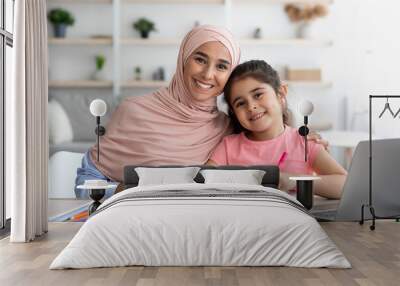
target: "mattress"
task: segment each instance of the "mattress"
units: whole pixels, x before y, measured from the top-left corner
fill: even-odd
[[[106,200],[81,228],[72,240],[50,265],[51,269],[106,267],[114,267],[134,265],[155,266],[279,266],[348,268],[352,266],[316,221],[299,202],[289,195],[276,189],[253,185],[227,184],[204,184],[192,183],[184,184],[134,187],[117,194]]]

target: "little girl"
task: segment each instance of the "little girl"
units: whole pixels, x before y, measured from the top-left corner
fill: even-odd
[[[276,71],[264,61],[258,60],[253,60],[238,65],[232,73],[224,89],[224,95],[229,107],[229,112],[237,134],[226,136],[216,148],[207,163],[213,165],[279,165],[281,173],[280,189],[287,190],[295,189],[295,182],[288,179],[291,175],[306,175],[317,174],[323,179],[314,181],[314,193],[327,198],[340,198],[343,186],[347,173],[330,155],[321,145],[312,141],[308,141],[308,157],[306,163],[304,156],[304,138],[299,134],[298,130],[287,125],[288,115],[286,98],[287,94],[287,86],[282,84]]]

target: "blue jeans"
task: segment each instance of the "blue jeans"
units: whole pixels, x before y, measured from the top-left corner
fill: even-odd
[[[77,186],[84,184],[85,180],[105,180],[111,183],[118,183],[113,181],[107,177],[102,174],[96,167],[91,160],[89,156],[89,151],[87,151],[82,159],[82,167],[77,169],[77,176],[75,182],[75,189],[74,189],[77,199],[89,199],[89,194],[88,190],[78,189]],[[114,194],[115,188],[111,188],[106,190],[105,197],[106,199]]]

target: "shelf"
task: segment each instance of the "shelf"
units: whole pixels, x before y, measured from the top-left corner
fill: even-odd
[[[151,38],[147,39],[137,38],[122,38],[120,42],[122,43],[120,44],[133,45],[147,45],[145,46],[154,45],[154,46],[161,45],[180,45],[181,41],[181,39],[175,38]]]
[[[305,46],[330,46],[333,44],[332,41],[327,40],[309,39],[291,38],[293,39],[257,39],[250,38],[246,39],[240,39],[239,41],[240,45],[272,45]]]
[[[54,88],[108,88],[113,86],[112,80],[50,80],[49,83],[49,87]],[[131,80],[129,81],[125,81],[121,83],[121,88],[156,88],[165,87],[169,85],[169,81],[163,81],[141,80],[139,81]],[[332,86],[332,82],[314,81],[285,81],[289,86],[294,87],[307,87],[324,88],[328,88]]]
[[[257,45],[261,46],[276,45],[299,46],[331,46],[333,41],[325,40],[317,40],[299,39],[295,38],[291,39],[255,39],[249,38],[247,39],[240,39],[239,41],[240,45]],[[49,44],[56,45],[112,45],[113,41],[111,37],[91,37],[87,38],[49,38],[48,40]],[[181,44],[181,39],[175,38],[151,38],[147,39],[137,38],[121,38],[121,44],[127,45],[150,46],[161,46],[165,45],[170,46],[177,46]]]
[[[291,87],[304,87],[311,88],[315,87],[316,88],[328,88],[332,87],[332,83],[331,82],[319,81],[292,81],[282,80],[285,82]]]
[[[233,3],[238,4],[256,3],[265,4],[323,4],[328,5],[333,3],[333,0],[232,0]]]
[[[167,81],[162,81],[142,80],[138,81],[132,80],[130,81],[126,81],[121,83],[121,87],[124,88],[157,88],[164,87],[168,86],[169,82]]]
[[[49,87],[52,88],[110,88],[114,85],[113,84],[111,80],[50,80],[49,83]]]
[[[94,37],[88,38],[90,37],[86,38],[50,38],[48,39],[48,43],[54,45],[112,45],[112,41],[113,42],[111,37]]]
[[[48,3],[73,4],[112,4],[113,0],[47,0]]]
[[[126,88],[157,88],[161,87],[168,86],[169,82],[167,81],[146,81],[148,80],[137,81],[131,80],[133,81],[128,81],[121,83],[121,87]],[[289,86],[294,87],[307,87],[324,88],[328,88],[332,86],[332,82],[314,81],[286,81],[284,80]]]
[[[238,40],[240,45],[257,45],[261,46],[276,45],[281,45],[304,46],[331,46],[333,41],[325,40],[317,40],[299,39],[295,38],[291,39],[253,39],[251,38],[245,39],[246,38]],[[144,45],[149,46],[153,45],[155,46],[160,45],[180,45],[181,40],[177,38],[151,38],[147,39],[137,38],[121,38],[121,44],[130,45]]]
[[[226,0],[121,0],[122,3],[141,4],[224,4]],[[252,3],[275,4],[287,4],[291,3],[306,4],[325,4],[327,5],[333,3],[333,0],[232,0],[233,3]],[[114,0],[47,0],[48,3],[77,4],[112,4]]]
[[[124,3],[143,4],[224,4],[225,0],[120,0]]]

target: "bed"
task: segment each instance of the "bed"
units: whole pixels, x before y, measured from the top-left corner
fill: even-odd
[[[138,185],[139,179],[136,166],[126,166],[124,179],[127,189],[106,200],[81,228],[74,238],[50,265],[50,269],[110,267],[134,265],[155,266],[277,266],[350,268],[350,264],[342,253],[330,239],[317,222],[298,201],[291,196],[276,189],[279,178],[279,170],[273,166],[252,166],[246,169],[257,169],[266,171],[261,180],[262,185],[230,183],[204,183],[201,175],[197,174],[193,183],[146,185]],[[246,167],[219,167],[219,169],[245,169]],[[200,167],[204,169],[214,169],[211,167]]]

